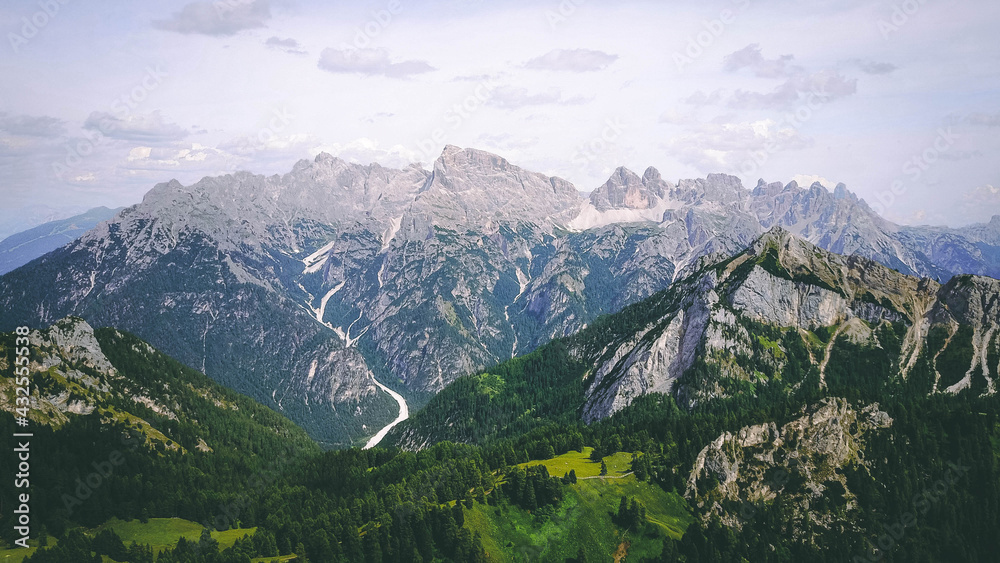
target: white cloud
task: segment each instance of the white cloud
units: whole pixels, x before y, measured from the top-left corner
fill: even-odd
[[[159,112],[154,112],[147,114],[129,114],[124,117],[119,117],[106,112],[95,112],[90,114],[83,125],[84,129],[96,131],[109,138],[148,143],[160,143],[180,140],[187,136],[188,132],[176,124],[164,121]]]
[[[6,113],[0,112],[0,130],[14,135],[18,135],[38,137],[53,137],[61,135],[65,130],[64,124],[63,120],[47,116],[11,115]]]
[[[965,117],[965,122],[969,124],[990,127],[1000,127],[1000,112],[996,113],[972,113]]]
[[[260,134],[237,137],[219,145],[219,149],[236,156],[248,157],[265,153],[278,153],[287,154],[293,152],[303,154],[307,152],[308,147],[318,143],[318,139],[312,135],[304,134],[289,134],[285,135],[273,134],[266,135]]]
[[[291,54],[309,54],[302,47],[297,40],[290,38],[280,38],[276,36],[272,36],[265,41],[265,45],[270,48],[282,51]]]
[[[869,59],[864,59],[856,58],[849,61],[856,66],[863,72],[867,74],[875,75],[890,74],[899,68],[895,64],[884,62],[876,62]]]
[[[725,70],[732,72],[745,68],[750,68],[756,76],[764,78],[772,78],[785,77],[802,70],[800,68],[789,64],[793,59],[793,55],[784,55],[774,59],[766,59],[762,54],[759,44],[754,43],[726,56],[723,60]]]
[[[583,49],[572,49],[570,50],[554,50],[528,61],[524,66],[529,69],[577,72],[588,72],[602,70],[606,68],[617,60],[619,56],[595,50]]]
[[[342,49],[326,48],[321,53],[318,65],[320,69],[335,73],[353,73],[373,76],[382,75],[393,78],[405,78],[418,74],[430,72],[436,69],[426,62],[418,60],[407,60],[400,62],[392,62],[388,52],[384,49],[379,48],[353,49]]]
[[[814,96],[816,101],[824,103],[855,94],[857,90],[857,79],[847,77],[834,70],[825,70],[809,74],[798,74],[789,78],[770,92],[764,93],[742,90],[737,90],[730,101],[730,106],[742,108],[789,108],[802,100]]]
[[[128,161],[137,161],[147,159],[151,155],[152,148],[150,147],[139,146],[134,148],[129,151],[127,158]]]
[[[688,97],[681,101],[686,104],[698,106],[718,104],[722,98],[722,93],[720,89],[717,89],[707,95],[703,90],[698,90]]]
[[[962,197],[967,201],[979,204],[985,204],[992,205],[994,209],[1000,209],[1000,188],[988,184],[980,186],[976,187],[966,192]]]
[[[268,0],[217,0],[212,2],[206,1],[199,1],[186,4],[179,12],[175,12],[169,19],[155,20],[151,24],[157,29],[185,34],[199,34],[213,36],[231,36],[243,30],[266,27],[266,21],[271,18]]]
[[[221,171],[231,167],[232,161],[231,156],[219,149],[195,143],[185,146],[145,147],[136,147],[130,150],[122,167],[132,172],[155,170],[172,170]]]
[[[703,173],[722,172],[737,173],[743,164],[752,158],[755,153],[802,149],[811,145],[812,141],[802,136],[794,128],[784,127],[769,118],[764,120],[723,123],[704,123],[694,127],[669,141],[665,148],[679,160],[694,167]]]
[[[559,88],[550,88],[544,92],[530,93],[527,89],[509,86],[502,86],[495,89],[488,103],[497,107],[508,109],[514,109],[523,107],[552,104],[563,105],[575,105],[585,103],[589,99],[581,97],[565,98]]]

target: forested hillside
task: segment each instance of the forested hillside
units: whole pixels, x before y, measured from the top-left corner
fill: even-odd
[[[36,482],[48,484],[35,505],[50,542],[25,561],[89,561],[103,555],[118,561],[242,562],[262,558],[308,561],[536,561],[826,562],[857,556],[859,561],[994,561],[1000,545],[994,531],[1000,524],[1000,410],[993,392],[998,360],[995,280],[961,276],[942,286],[827,255],[779,237],[728,260],[701,265],[690,277],[644,301],[597,320],[581,332],[451,384],[387,438],[400,446],[323,452],[279,414],[212,383],[122,331],[90,328],[73,318],[34,334],[33,381],[38,406],[33,421],[39,441],[52,444]],[[661,360],[674,318],[695,318],[700,302],[717,307],[704,331],[691,363],[665,387],[648,386],[598,419],[587,418],[588,401],[618,378],[652,377],[672,364]],[[176,539],[157,549],[107,531],[111,519],[183,518],[211,529],[246,531],[247,537],[221,547],[206,530],[199,541]],[[125,461],[85,496],[73,489],[101,464],[119,454]],[[748,286],[769,289],[795,315],[744,300]],[[14,360],[9,335],[2,348],[6,363]],[[13,416],[3,414],[4,431],[14,432]],[[767,315],[783,315],[795,323],[783,326]],[[4,410],[11,407],[10,381],[6,381]]]

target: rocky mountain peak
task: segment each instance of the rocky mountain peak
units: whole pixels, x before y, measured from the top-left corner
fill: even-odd
[[[694,204],[707,204],[713,207],[734,206],[738,208],[749,198],[750,192],[744,188],[738,177],[726,174],[710,174],[704,179],[686,179],[678,181],[677,190],[684,201]]]
[[[642,180],[644,184],[654,183],[658,183],[663,181],[661,174],[655,167],[651,166],[644,171]]]
[[[767,183],[764,179],[759,179],[757,184],[751,193],[753,197],[772,197],[780,193],[784,190],[797,189],[797,185],[793,181],[786,186],[778,182]]]
[[[659,195],[646,188],[646,181],[625,167],[618,167],[607,182],[592,192],[591,197],[591,204],[600,211],[611,209],[648,209],[655,206],[659,199]]]
[[[497,155],[476,149],[465,149],[448,144],[443,150],[441,154],[434,164],[434,172],[444,174],[454,171],[466,174],[473,171],[484,173],[490,171],[504,172],[510,170],[512,166],[507,160]]]
[[[306,159],[301,159],[294,167],[298,167],[301,165],[308,166],[311,164],[330,167],[338,167],[346,163],[344,160],[329,153],[325,152],[319,152],[311,163]]]
[[[474,149],[464,149],[448,145],[435,163],[433,171],[421,191],[415,207],[431,217],[436,224],[453,225],[472,224],[481,225],[491,220],[506,222],[527,222],[542,226],[564,225],[577,215],[582,203],[575,187],[565,180],[527,171],[494,154]]]
[[[834,198],[839,200],[846,199],[851,199],[855,201],[858,199],[856,195],[848,190],[845,184],[839,182],[835,187],[833,194],[834,194]]]
[[[808,243],[797,238],[780,225],[775,225],[755,240],[746,251],[758,257],[765,255],[766,251],[772,248],[780,250],[788,249],[792,244],[801,243],[808,246]]]

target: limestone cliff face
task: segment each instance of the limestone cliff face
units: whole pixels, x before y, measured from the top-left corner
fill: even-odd
[[[758,321],[780,326],[794,326],[808,328],[828,326],[836,323],[847,310],[847,302],[841,295],[821,287],[798,283],[772,275],[759,266],[755,264],[744,281],[739,284],[729,296],[729,302],[731,306]]]
[[[795,513],[802,517],[808,513],[812,519],[833,520],[832,512],[809,511],[823,499],[845,509],[838,518],[849,525],[851,511],[858,509],[844,475],[844,470],[849,466],[865,469],[865,446],[871,435],[891,427],[892,419],[874,403],[857,408],[841,398],[829,397],[805,409],[800,417],[780,426],[774,422],[741,428],[736,434],[726,432],[704,447],[697,457],[689,476],[684,494],[697,508],[706,520],[714,513],[728,526],[741,527],[746,518],[752,518],[757,507],[781,497],[784,504],[796,507]]]
[[[739,380],[751,385],[764,380],[763,367],[779,380],[790,360],[787,343],[769,339],[758,332],[764,327],[785,339],[792,334],[808,353],[809,371],[825,386],[825,370],[832,350],[840,342],[878,348],[882,346],[875,333],[882,326],[901,326],[903,331],[900,349],[889,352],[901,378],[907,378],[919,357],[928,357],[934,366],[945,348],[961,349],[959,327],[968,327],[972,351],[964,377],[938,376],[941,391],[958,392],[973,387],[993,394],[1000,365],[995,365],[1000,346],[997,328],[1000,323],[1000,281],[974,276],[959,277],[945,286],[908,276],[868,260],[831,254],[777,227],[752,243],[746,251],[724,261],[701,261],[694,274],[676,283],[651,307],[640,328],[625,329],[600,348],[587,343],[587,337],[578,338],[577,356],[596,365],[587,382],[583,419],[591,422],[625,408],[640,395],[653,392],[676,393],[681,402],[689,405],[733,394]],[[705,367],[699,376],[685,376],[698,362]],[[946,331],[946,339],[928,339],[931,330]],[[830,334],[824,343],[814,333]],[[802,382],[789,381],[790,392]]]
[[[33,421],[58,426],[66,422],[71,414],[90,414],[95,408],[95,403],[87,397],[89,393],[107,393],[121,381],[121,377],[102,351],[91,327],[81,319],[65,319],[43,331],[35,330],[30,335],[33,363],[29,366],[32,373],[45,372],[48,378],[56,378],[66,381],[65,385],[35,386],[30,413]],[[13,412],[15,405],[12,380],[6,378],[4,388],[0,395],[2,403],[1,409]],[[84,393],[74,393],[73,389],[82,389]]]

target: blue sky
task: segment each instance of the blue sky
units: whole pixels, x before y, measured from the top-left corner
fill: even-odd
[[[239,169],[268,174],[286,172],[295,161],[325,151],[353,161],[397,166],[432,162],[446,143],[489,150],[527,168],[568,179],[584,192],[599,186],[619,164],[640,172],[652,164],[670,181],[724,171],[741,177],[743,184],[820,177],[831,186],[841,181],[897,223],[959,225],[986,220],[1000,209],[1000,41],[996,41],[1000,4],[984,1],[937,0],[814,2],[747,0],[652,2],[557,0],[534,2],[437,1],[315,2],[291,0],[235,0],[147,3],[48,0],[4,3],[0,9],[0,73],[0,211],[12,214],[29,205],[64,210],[135,204],[153,184],[175,178],[184,183]]]

